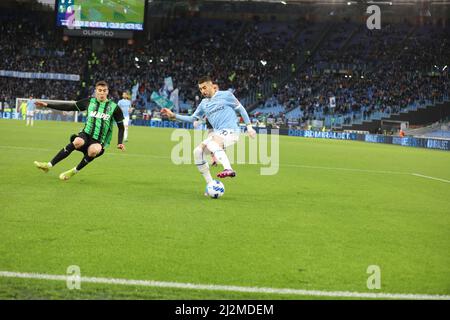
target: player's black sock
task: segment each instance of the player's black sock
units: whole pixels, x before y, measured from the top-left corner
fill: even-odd
[[[86,154],[79,164],[77,165],[76,170],[78,171],[85,167],[88,164],[93,160],[96,158],[94,157],[90,157]]]
[[[59,162],[64,159],[68,156],[75,150],[75,146],[71,143],[70,143],[60,151],[51,161],[52,166],[56,165]]]

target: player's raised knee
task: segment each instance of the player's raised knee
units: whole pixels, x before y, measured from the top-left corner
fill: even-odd
[[[96,157],[101,151],[102,148],[101,145],[97,144],[93,145],[91,145],[88,150],[88,156],[92,158]]]
[[[217,145],[221,148],[223,148],[224,139],[221,137],[217,135],[213,135],[212,140],[213,142],[217,143]]]
[[[88,156],[92,158],[95,158],[98,154],[99,152],[96,150],[92,150],[92,149],[88,151]]]
[[[84,146],[85,142],[82,138],[77,137],[77,138],[74,139],[73,144],[77,150],[78,149],[79,149]]]

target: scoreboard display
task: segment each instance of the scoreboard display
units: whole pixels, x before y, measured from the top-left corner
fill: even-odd
[[[139,31],[143,30],[145,16],[146,0],[56,0],[56,4],[55,9],[57,13],[57,26],[72,29],[88,29],[92,28],[101,29]]]

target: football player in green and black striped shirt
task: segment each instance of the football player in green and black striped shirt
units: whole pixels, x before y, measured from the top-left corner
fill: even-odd
[[[69,156],[75,150],[84,153],[84,157],[80,163],[74,168],[64,172],[59,176],[61,180],[68,180],[94,159],[100,156],[104,153],[104,149],[109,145],[111,140],[114,122],[117,123],[119,131],[117,149],[126,150],[123,144],[124,127],[123,123],[124,117],[122,111],[114,101],[108,99],[108,84],[104,81],[98,81],[95,86],[95,98],[89,98],[80,100],[75,102],[59,103],[47,103],[39,101],[35,102],[37,107],[47,107],[58,110],[67,111],[87,111],[87,117],[85,125],[82,131],[77,135],[73,135],[69,144],[65,147],[49,162],[33,162],[37,167],[45,172],[62,160]]]

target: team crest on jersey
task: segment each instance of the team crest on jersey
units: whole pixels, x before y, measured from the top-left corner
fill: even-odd
[[[111,108],[110,104],[108,104],[105,111],[107,113],[109,113]]]
[[[98,119],[102,119],[108,121],[110,119],[110,115],[108,114],[103,113],[99,113],[96,111],[91,111],[89,115],[91,117],[97,118]]]

